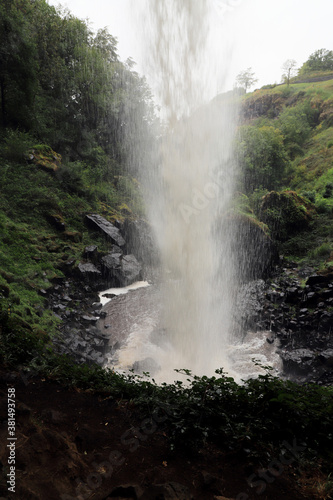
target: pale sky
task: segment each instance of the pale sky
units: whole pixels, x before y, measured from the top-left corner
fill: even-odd
[[[211,36],[216,50],[207,56],[213,63],[224,67],[224,76],[218,84],[218,91],[226,91],[232,88],[238,73],[250,66],[259,80],[255,87],[271,83],[280,83],[282,72],[281,66],[288,59],[295,59],[299,67],[315,50],[323,48],[333,50],[333,33],[332,29],[333,9],[333,0],[207,0],[212,6],[212,15],[210,19]],[[106,26],[110,33],[118,39],[118,51],[122,61],[131,56],[137,64],[136,70],[140,73],[145,73],[149,82],[149,76],[144,70],[143,51],[139,36],[145,34],[146,26],[143,18],[140,22],[135,15],[137,7],[153,0],[61,0],[47,0],[51,5],[68,7],[75,16],[84,19],[89,18],[93,31]],[[156,0],[162,2],[169,0]]]

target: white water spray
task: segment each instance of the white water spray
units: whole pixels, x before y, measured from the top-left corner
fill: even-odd
[[[227,346],[230,341],[234,289],[237,279],[228,230],[222,231],[222,220],[228,210],[233,195],[236,171],[232,156],[232,142],[235,130],[236,100],[232,93],[210,100],[222,79],[220,63],[227,69],[228,61],[223,61],[211,49],[210,24],[216,3],[211,1],[175,0],[165,1],[155,0],[146,2],[145,17],[149,11],[149,22],[146,27],[148,44],[146,48],[151,68],[150,73],[154,72],[158,98],[162,108],[162,116],[167,120],[167,131],[161,141],[154,175],[149,175],[147,191],[148,210],[156,235],[160,250],[166,288],[164,296],[161,323],[168,333],[173,348],[170,352],[169,363],[171,368],[188,368],[197,374],[211,374],[220,367],[228,368]]]
[[[231,208],[235,192],[237,171],[232,149],[237,120],[237,96],[232,92],[216,95],[227,79],[232,54],[224,18],[240,6],[243,0],[141,0],[134,5],[141,7],[141,13],[135,17],[139,35],[144,38],[143,49],[147,62],[144,69],[161,109],[161,116],[166,124],[158,144],[157,152],[152,161],[147,161],[142,184],[144,188],[148,216],[154,229],[161,255],[162,277],[161,283],[140,291],[131,291],[123,300],[111,301],[108,315],[113,323],[112,340],[119,348],[110,354],[108,365],[118,370],[134,369],[140,372],[149,371],[157,382],[173,382],[176,376],[174,369],[186,368],[198,375],[213,375],[216,369],[221,367],[238,381],[260,373],[260,368],[254,368],[252,357],[264,364],[279,365],[274,346],[266,342],[267,332],[249,332],[244,339],[235,338],[233,324],[236,303],[235,299],[240,279],[236,256],[245,251],[237,252],[241,237]],[[142,152],[132,151],[132,157],[142,157]],[[216,30],[222,33],[218,43]]]

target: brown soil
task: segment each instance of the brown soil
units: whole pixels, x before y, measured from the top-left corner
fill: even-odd
[[[261,479],[262,493],[258,484],[251,489],[246,480],[253,474],[258,474],[258,468],[237,455],[208,444],[194,455],[178,450],[175,454],[170,451],[165,428],[161,422],[152,424],[141,416],[130,402],[112,400],[107,393],[91,393],[63,387],[55,381],[36,378],[27,379],[18,373],[7,373],[2,366],[0,370],[0,471],[2,467],[0,478],[0,498],[22,500],[90,500],[137,498],[144,500],[208,500],[212,499],[263,500],[299,500],[307,498],[325,498],[306,493],[300,485],[307,482],[305,475],[300,476],[297,463],[286,467],[275,477],[268,474],[270,484]],[[8,387],[15,387],[16,405],[15,494],[7,490],[8,459],[9,450],[7,446]],[[127,486],[117,490],[120,485]]]

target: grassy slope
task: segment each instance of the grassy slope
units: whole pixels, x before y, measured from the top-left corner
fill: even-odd
[[[322,82],[318,82],[283,85],[258,90],[253,93],[244,96],[243,104],[265,101],[270,95],[273,105],[263,115],[247,122],[251,125],[262,124],[275,126],[279,116],[287,107],[291,108],[301,103],[309,103],[312,109],[318,110],[318,122],[311,130],[310,136],[304,141],[295,158],[291,159],[290,165],[281,184],[281,189],[292,189],[298,193],[309,197],[314,203],[317,213],[315,218],[310,225],[309,230],[296,235],[291,235],[287,242],[281,247],[281,251],[287,256],[304,264],[310,264],[322,269],[333,266],[333,191],[329,197],[329,187],[333,182],[333,79]],[[277,117],[270,118],[275,112],[277,108],[279,112]]]
[[[3,154],[0,158],[0,310],[6,311],[10,307],[13,314],[53,335],[58,320],[44,306],[44,299],[39,293],[39,289],[47,289],[55,278],[64,276],[62,270],[67,261],[73,260],[80,261],[85,246],[97,241],[100,250],[106,250],[106,243],[95,234],[93,241],[83,222],[85,213],[97,211],[110,219],[123,219],[124,215],[133,216],[139,211],[138,193],[133,191],[133,180],[128,179],[129,188],[117,191],[112,182],[99,182],[89,186],[86,172],[82,165],[57,165],[55,171],[40,164],[30,163],[23,159],[13,159]],[[65,230],[57,227],[56,220],[65,225]]]

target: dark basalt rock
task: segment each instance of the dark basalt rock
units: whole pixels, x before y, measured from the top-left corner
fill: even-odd
[[[112,253],[102,258],[102,269],[104,278],[106,279],[111,286],[127,286],[140,279],[141,277],[141,266],[133,254],[123,256],[117,253]]]
[[[84,248],[83,257],[88,260],[94,262],[98,259],[98,247],[95,245],[91,245]]]
[[[140,278],[141,266],[134,255],[130,254],[123,257],[121,261],[121,280],[124,286],[126,286],[136,281]]]
[[[113,243],[121,247],[125,245],[125,240],[122,236],[119,229],[111,223],[101,216],[97,214],[86,215],[86,221],[89,226],[105,235],[107,239],[108,239]]]
[[[94,264],[90,263],[82,263],[82,262],[78,264],[78,268],[79,278],[84,280],[82,281],[92,282],[94,282],[99,281],[102,275],[101,271],[97,269],[97,268]]]
[[[121,260],[122,254],[120,253],[111,253],[107,255],[103,257],[102,257],[101,261],[103,270],[107,273],[107,272],[112,273],[112,271],[116,269],[120,269],[121,265]]]

